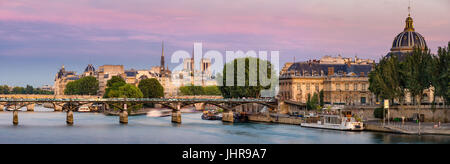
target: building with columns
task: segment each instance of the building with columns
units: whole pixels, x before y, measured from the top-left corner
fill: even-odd
[[[312,60],[304,62],[288,63],[285,64],[280,73],[280,87],[279,94],[283,100],[289,100],[301,103],[306,103],[309,96],[311,97],[315,94],[319,95],[320,91],[323,91],[325,104],[365,105],[368,104],[374,104],[376,101],[373,94],[368,91],[369,84],[368,79],[368,74],[372,69],[374,62],[373,60],[365,59],[360,59],[356,57],[354,59],[348,58],[342,58],[340,55],[337,57],[326,56],[319,60]]]

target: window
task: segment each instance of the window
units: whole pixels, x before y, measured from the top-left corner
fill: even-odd
[[[349,84],[347,83],[345,83],[345,90],[348,91],[349,89]]]
[[[315,87],[315,89],[318,93],[319,91],[319,84],[316,84]]]
[[[362,84],[362,89],[361,87],[362,91],[366,91],[366,84]]]
[[[310,83],[307,83],[306,86],[306,90],[310,90]]]
[[[300,91],[301,90],[301,86],[300,83],[297,83],[297,90]]]
[[[356,82],[354,85],[354,91],[357,91],[358,85]]]
[[[336,90],[340,90],[340,84],[338,83],[336,83]]]
[[[334,73],[334,67],[328,67],[328,76],[332,76]]]
[[[366,104],[366,97],[361,97],[361,104]],[[364,85],[364,84],[363,83],[363,85]]]

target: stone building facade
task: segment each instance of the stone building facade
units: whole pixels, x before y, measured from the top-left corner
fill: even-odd
[[[373,60],[354,58],[353,60],[350,58],[334,57],[326,56],[319,60],[314,60],[305,62],[287,63],[285,65],[280,73],[280,87],[279,94],[282,99],[302,103],[306,103],[309,95],[311,97],[315,94],[319,95],[320,91],[323,91],[325,104],[336,104],[355,105],[374,104],[376,101],[373,94],[368,91],[369,84],[367,75],[372,69],[374,62]]]
[[[54,94],[57,95],[64,95],[64,91],[66,87],[67,83],[77,80],[80,78],[77,74],[76,76],[76,72],[72,71],[68,71],[66,70],[64,65],[63,65],[60,70],[56,73],[54,83]]]
[[[147,70],[134,70],[136,69],[125,70],[123,65],[105,65],[101,66],[96,70],[94,66],[90,64],[86,67],[83,73],[79,75],[72,71],[66,71],[64,66],[60,69],[56,75],[54,85],[55,91],[55,95],[64,95],[64,91],[66,86],[68,82],[72,81],[77,80],[82,77],[91,76],[95,77],[99,82],[99,90],[98,95],[102,97],[105,93],[107,82],[109,80],[114,76],[118,76],[124,79],[127,84],[131,84],[137,86],[141,80],[150,78],[154,78],[158,80],[164,88],[165,96],[175,96],[178,88],[174,87],[171,79],[172,75],[171,71],[167,68],[165,64],[164,53],[164,47],[162,46],[161,62],[161,66],[154,66]]]

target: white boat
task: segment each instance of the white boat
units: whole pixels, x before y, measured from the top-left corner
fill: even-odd
[[[361,121],[357,121],[355,118],[350,115],[343,115],[345,116],[337,115],[318,115],[320,116],[310,117],[305,117],[305,122],[300,124],[303,127],[316,128],[327,129],[338,130],[359,131],[364,130],[364,127],[362,122]]]
[[[78,112],[90,112],[90,110],[88,106],[82,105],[84,106],[79,107]]]
[[[160,110],[152,110],[148,112],[147,113],[147,117],[162,117],[171,116],[172,112],[172,110],[168,109],[164,109]]]

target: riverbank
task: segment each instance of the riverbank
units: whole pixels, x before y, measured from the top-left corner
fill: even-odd
[[[390,133],[402,134],[417,135],[419,134],[418,125],[417,123],[410,123],[410,122],[403,124],[396,123],[392,123],[388,125],[383,126],[380,122],[376,121],[369,121],[364,123],[365,129],[363,130],[368,131]],[[258,114],[248,116],[250,122],[259,122],[274,123],[283,124],[300,125],[303,121],[301,117],[293,117],[288,115],[278,114],[266,115]],[[420,135],[450,135],[450,123],[442,123],[440,127],[435,127],[434,123],[422,123],[421,126]]]
[[[127,114],[130,116],[134,116],[145,115],[149,112],[153,110],[161,110],[166,109],[167,111],[167,108],[144,108],[136,111],[130,111],[132,112]],[[103,111],[103,115],[104,114],[108,116],[119,116],[119,110],[115,111],[116,110],[106,110],[108,111]],[[184,108],[180,110],[183,113],[201,113],[201,111],[196,111],[195,108]]]
[[[383,125],[381,122],[365,122],[365,130],[368,131],[382,132],[393,133],[402,134],[419,135],[419,127],[417,123],[412,123],[410,122],[402,124],[400,123],[392,123]],[[439,126],[434,125],[436,124],[430,123],[422,123],[420,129],[420,135],[450,135],[450,123],[443,123]]]
[[[292,117],[288,115],[277,114],[267,115],[259,115],[253,114],[255,115],[249,115],[248,117],[249,121],[254,122],[259,122],[276,123],[283,124],[300,125],[302,121],[303,120],[299,117]]]

